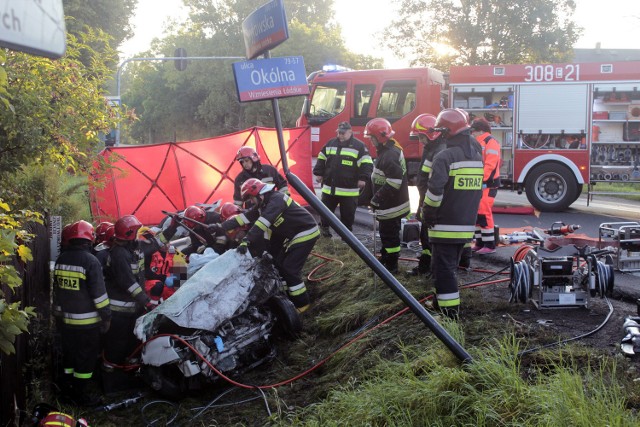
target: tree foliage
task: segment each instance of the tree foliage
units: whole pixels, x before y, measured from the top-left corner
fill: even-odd
[[[85,31],[85,25],[95,30],[101,30],[110,36],[113,41],[112,46],[118,46],[124,41],[132,37],[133,33],[133,29],[130,21],[135,11],[138,0],[63,0],[63,6],[66,18],[65,22],[67,33],[77,36]]]
[[[389,47],[394,48],[399,56],[410,60],[411,64],[432,66],[447,71],[451,65],[470,65],[547,62],[559,62],[567,59],[581,31],[571,19],[575,6],[575,0],[457,0],[398,0],[400,5],[399,17],[385,30],[384,37]]]
[[[122,78],[123,84],[122,101],[130,107],[134,108],[139,119],[124,135],[126,143],[138,142],[149,143],[195,139],[230,133],[252,126],[275,126],[270,101],[239,104],[230,61],[203,60],[190,62],[184,72],[177,71],[172,63],[162,62],[153,63],[145,62],[129,64]],[[190,11],[190,18],[184,27],[175,30],[173,34],[155,42],[151,52],[146,52],[145,56],[172,56],[177,47],[185,48],[189,56],[227,56],[244,57],[245,51],[240,24],[258,5],[252,0],[184,0]],[[381,67],[381,60],[348,52],[342,39],[340,28],[333,21],[332,0],[296,0],[285,2],[290,38],[271,52],[272,56],[303,56],[307,72],[317,70],[327,63],[337,63],[356,68]],[[282,121],[285,126],[293,126],[302,104],[301,97],[280,100]]]
[[[86,168],[91,159],[90,155],[98,149],[101,143],[98,133],[107,131],[116,125],[117,115],[106,102],[103,87],[111,72],[105,64],[115,58],[115,52],[109,47],[104,33],[89,30],[78,38],[69,34],[66,55],[57,61],[21,53],[9,51],[4,64],[8,84],[7,91],[8,108],[0,108],[0,184],[6,184],[7,180],[23,166],[34,163],[55,165],[59,171],[75,173]],[[0,185],[0,196],[18,208],[24,207],[21,200],[24,195],[21,189]],[[79,57],[90,59],[91,66],[86,67]],[[91,46],[102,45],[99,51]]]

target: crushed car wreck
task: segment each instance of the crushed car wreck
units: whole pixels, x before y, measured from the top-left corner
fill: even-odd
[[[186,392],[199,389],[205,384],[217,380],[220,373],[227,375],[237,375],[271,360],[276,355],[272,337],[278,332],[287,337],[294,337],[302,329],[302,322],[296,309],[280,289],[280,278],[269,255],[253,258],[233,251],[229,251],[211,261],[186,281],[172,297],[152,311],[138,319],[135,329],[135,335],[144,342],[141,357],[143,378],[151,387],[167,397],[178,398]]]

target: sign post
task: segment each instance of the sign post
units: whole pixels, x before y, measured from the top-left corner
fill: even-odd
[[[0,0],[0,46],[19,51],[55,59],[62,57],[66,50],[66,33],[62,0],[41,0],[37,1],[15,0]]]

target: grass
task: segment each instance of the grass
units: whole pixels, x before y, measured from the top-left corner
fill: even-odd
[[[178,407],[164,406],[165,411],[178,411],[178,425],[203,426],[223,425],[388,426],[639,426],[640,391],[632,378],[638,376],[628,360],[575,344],[517,357],[518,351],[555,339],[519,329],[507,322],[495,321],[503,310],[508,313],[512,306],[491,307],[476,290],[465,290],[462,295],[466,313],[472,314],[458,322],[438,319],[446,330],[473,356],[474,362],[464,365],[411,312],[373,329],[405,307],[378,277],[374,283],[372,271],[339,239],[320,239],[314,252],[343,261],[343,269],[331,261],[313,274],[325,279],[307,284],[314,302],[311,310],[304,314],[305,331],[297,341],[278,341],[278,357],[270,364],[256,369],[236,379],[246,384],[268,385],[293,377],[329,357],[326,361],[301,379],[282,387],[264,390],[264,399],[255,392],[237,389],[222,398],[226,385],[220,384],[180,401]],[[139,405],[110,413],[86,414],[92,426],[145,425]],[[431,288],[417,279],[397,277],[416,298],[422,298]],[[195,408],[219,398],[233,406],[205,408],[194,420]],[[304,269],[309,272],[327,260],[312,256]],[[363,331],[370,331],[363,337],[354,341]],[[64,408],[77,414],[77,408]]]
[[[610,192],[617,193],[616,197],[624,198],[624,199],[640,201],[640,195],[628,193],[640,193],[640,182],[618,183],[610,183],[598,182],[593,186],[592,190],[598,192]],[[585,187],[585,194],[587,190]]]

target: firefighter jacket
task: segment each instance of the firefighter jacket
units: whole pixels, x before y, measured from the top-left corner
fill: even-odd
[[[428,231],[429,242],[444,243],[465,243],[473,239],[479,203],[482,196],[483,169],[481,147],[467,131],[447,139],[447,149],[441,152],[434,158],[427,192],[424,199],[423,219],[432,226]]]
[[[97,258],[91,254],[89,245],[85,246],[78,246],[72,245],[60,255],[56,261],[54,271],[53,304],[54,315],[58,316],[64,325],[76,328],[92,328],[99,327],[101,322],[108,321],[111,317],[110,301],[106,291],[102,268]]]
[[[423,150],[421,162],[421,168],[418,172],[416,185],[419,193],[419,201],[423,200],[428,188],[429,175],[431,174],[433,160],[435,155],[447,148],[446,141],[442,136],[433,141],[428,141]]]
[[[243,202],[241,194],[241,187],[244,182],[251,178],[256,178],[265,183],[273,183],[280,192],[288,193],[288,184],[284,177],[278,172],[276,168],[270,165],[263,165],[259,162],[253,163],[256,167],[250,171],[243,169],[241,173],[236,178],[234,182],[234,193],[233,197],[235,205],[242,206]]]
[[[482,152],[484,168],[484,174],[483,183],[489,188],[500,188],[500,146],[498,142],[488,131],[475,137],[482,147]]]
[[[316,164],[313,169],[313,174],[323,178],[322,187],[322,192],[332,196],[358,197],[360,193],[358,181],[366,181],[371,177],[373,162],[366,146],[363,142],[351,136],[348,141],[342,142],[337,138],[331,139],[322,149],[318,155]]]
[[[376,219],[381,220],[391,219],[406,216],[410,211],[408,187],[407,168],[403,153],[394,139],[390,139],[387,143],[378,147],[377,152],[378,156],[375,162],[372,175],[373,193],[373,197],[371,203],[376,209]]]
[[[111,308],[112,312],[128,315],[135,315],[143,308],[148,306],[150,302],[149,298],[139,283],[140,269],[143,259],[142,255],[137,251],[128,246],[125,246],[114,243],[110,250],[109,265],[106,274],[106,287],[110,298]]]
[[[265,194],[263,202],[250,210],[226,221],[222,224],[222,228],[226,231],[242,226],[249,223],[253,223],[246,237],[251,245],[264,246],[264,240],[265,234],[269,236],[271,241],[278,245],[282,245],[286,251],[290,246],[317,238],[320,234],[318,226],[312,215],[289,196],[283,193],[272,191]]]

